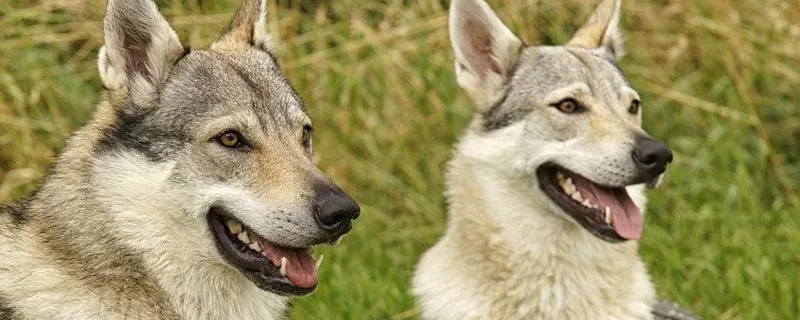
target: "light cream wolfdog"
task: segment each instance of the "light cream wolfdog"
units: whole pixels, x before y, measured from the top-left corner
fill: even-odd
[[[424,319],[651,319],[655,316],[670,319],[691,319],[692,315],[668,304],[659,304],[645,267],[637,253],[638,242],[643,230],[644,185],[655,186],[672,160],[671,150],[642,131],[640,98],[617,65],[623,45],[619,29],[620,0],[605,0],[572,39],[564,46],[524,46],[483,0],[454,0],[450,10],[450,33],[456,59],[457,82],[466,90],[476,106],[474,119],[457,146],[447,174],[447,195],[449,199],[449,224],[445,235],[422,259],[412,284]]]

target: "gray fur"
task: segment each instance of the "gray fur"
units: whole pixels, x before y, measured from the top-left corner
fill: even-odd
[[[701,318],[697,316],[690,311],[681,307],[677,304],[672,302],[666,301],[660,301],[653,306],[653,314],[656,320],[700,320]]]
[[[0,320],[17,320],[21,319],[17,316],[15,311],[11,305],[1,296],[0,297]]]
[[[0,213],[6,213],[10,219],[10,223],[14,226],[18,226],[25,223],[28,220],[29,216],[27,212],[27,201],[21,201],[19,202],[13,202],[6,204],[0,205]]]
[[[483,127],[488,131],[500,129],[525,119],[530,113],[540,109],[547,108],[552,101],[541,101],[547,93],[574,83],[584,83],[588,85],[593,94],[604,99],[598,105],[624,117],[628,116],[612,108],[617,102],[622,94],[619,89],[625,87],[630,87],[630,83],[624,76],[621,70],[611,56],[605,51],[568,47],[533,47],[524,48],[508,85],[508,90],[505,94],[503,99],[483,114]],[[603,78],[598,78],[597,74],[603,74]]]

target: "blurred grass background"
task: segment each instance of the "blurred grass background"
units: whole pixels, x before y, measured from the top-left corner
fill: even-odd
[[[623,22],[629,54],[621,64],[643,98],[645,129],[672,147],[677,155],[663,187],[652,192],[642,252],[661,295],[691,308],[707,319],[796,319],[800,313],[800,149],[800,1],[653,0],[624,2]],[[409,319],[417,317],[407,285],[419,255],[437,239],[446,224],[442,177],[451,148],[471,116],[471,105],[454,81],[447,29],[447,0],[317,1],[272,0],[269,27],[279,40],[278,56],[289,77],[306,100],[318,131],[314,142],[319,165],[362,204],[363,214],[352,234],[335,249],[327,251],[319,288],[313,295],[295,300],[294,319]],[[94,59],[103,39],[101,23],[105,6],[102,0],[3,0],[0,8],[0,201],[26,196],[32,191],[70,132],[87,121],[101,89]],[[489,0],[501,17],[528,44],[553,44],[566,42],[599,0],[521,1]],[[239,1],[233,0],[156,1],[185,43],[197,48],[207,46],[227,23]]]

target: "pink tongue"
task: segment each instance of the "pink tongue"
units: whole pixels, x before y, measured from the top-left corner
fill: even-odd
[[[600,208],[601,211],[605,211],[605,207],[609,207],[613,221],[613,226],[617,234],[626,239],[636,240],[641,238],[643,230],[643,218],[640,210],[634,203],[624,188],[617,188],[611,189],[599,186],[583,178],[577,177],[572,177],[576,187],[584,198],[589,200]]]
[[[275,266],[280,266],[282,257],[287,258],[286,276],[295,286],[303,288],[312,288],[317,282],[316,265],[311,253],[310,249],[299,249],[282,247],[260,240],[259,242],[266,256]]]

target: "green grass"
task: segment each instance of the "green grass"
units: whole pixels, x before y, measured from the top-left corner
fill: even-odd
[[[645,237],[640,249],[661,295],[692,308],[707,319],[795,319],[800,312],[800,149],[800,1],[653,0],[625,2],[623,21],[629,55],[621,64],[644,99],[644,126],[654,136],[667,142],[677,154],[663,187],[652,192]],[[318,130],[314,142],[319,165],[362,204],[363,217],[341,245],[327,251],[318,292],[296,300],[294,319],[405,319],[417,315],[407,287],[418,257],[442,232],[446,223],[442,177],[452,146],[471,116],[471,105],[454,81],[450,48],[446,28],[446,5],[440,0],[401,1],[294,1],[272,3],[270,29],[280,37],[278,55],[285,70],[307,103]],[[86,121],[101,90],[94,57],[102,44],[101,23],[104,7],[102,0],[11,0],[0,3],[0,131],[0,201],[22,197],[33,190],[67,135]],[[597,1],[492,1],[503,19],[528,43],[562,43],[581,24]],[[195,47],[207,46],[220,31],[238,1],[207,0],[157,1],[184,41]]]

